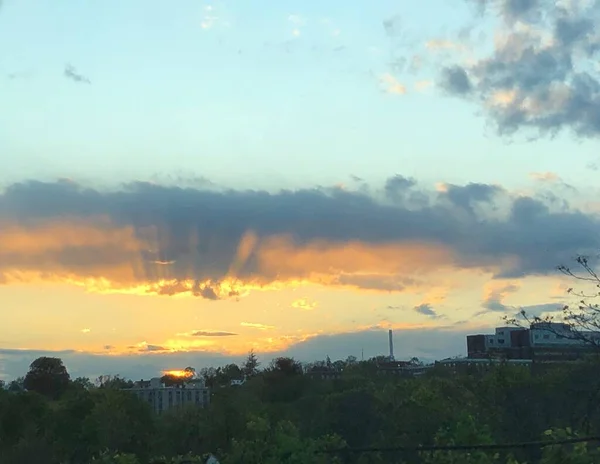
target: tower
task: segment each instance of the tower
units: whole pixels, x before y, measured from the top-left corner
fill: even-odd
[[[394,356],[393,343],[393,338],[392,331],[390,328],[389,333],[389,355],[390,361],[394,361],[395,360]]]

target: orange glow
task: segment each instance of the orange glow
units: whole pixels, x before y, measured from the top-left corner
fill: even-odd
[[[73,219],[60,224],[48,224],[31,229],[23,229],[9,224],[0,226],[0,254],[6,254],[11,259],[0,262],[0,283],[66,283],[85,288],[88,292],[105,294],[160,295],[177,296],[210,295],[216,299],[239,298],[246,296],[252,291],[266,291],[300,287],[309,284],[358,290],[385,291],[406,291],[424,285],[417,280],[423,274],[453,267],[454,257],[450,250],[439,245],[416,242],[373,244],[359,242],[337,243],[325,240],[316,240],[300,247],[288,236],[275,236],[260,238],[250,230],[234,245],[236,252],[231,263],[219,263],[214,269],[203,269],[204,275],[211,272],[215,274],[213,278],[194,279],[193,271],[197,261],[193,254],[199,239],[199,233],[191,232],[188,241],[179,252],[182,257],[164,260],[143,258],[144,253],[156,253],[169,248],[170,239],[155,227],[135,231],[130,227],[114,227],[106,218],[94,218],[84,223]],[[63,251],[70,253],[65,262],[58,258]],[[176,277],[172,267],[181,260],[177,275],[182,277]],[[208,262],[218,261],[220,256],[216,254]],[[247,270],[250,255],[254,267]]]
[[[183,370],[165,370],[161,372],[163,375],[167,375],[172,377],[181,378],[189,378],[193,377],[193,373]]]

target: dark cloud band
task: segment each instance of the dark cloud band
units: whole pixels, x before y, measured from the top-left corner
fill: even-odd
[[[486,267],[495,271],[498,276],[509,277],[548,273],[577,254],[596,249],[600,243],[600,222],[596,216],[587,215],[567,204],[534,196],[514,196],[499,187],[485,184],[447,185],[439,192],[422,190],[414,180],[395,175],[383,187],[357,190],[329,189],[284,190],[277,192],[180,188],[137,182],[112,191],[101,191],[71,182],[25,182],[11,185],[0,196],[0,276],[16,271],[38,271],[46,276],[58,271],[85,278],[103,277],[102,271],[110,268],[124,284],[161,282],[160,293],[171,294],[188,291],[208,299],[224,297],[223,289],[214,287],[226,276],[265,283],[285,277],[296,278],[304,275],[287,275],[292,257],[277,257],[269,268],[262,267],[258,250],[273,237],[286,237],[295,248],[312,247],[316,260],[301,263],[306,267],[330,268],[339,274],[337,281],[396,290],[411,284],[414,272],[406,271],[401,280],[387,282],[389,275],[377,277],[377,273],[352,275],[343,260],[328,262],[327,247],[336,246],[341,250],[361,243],[364,255],[372,247],[419,243],[451,250],[455,266],[463,267]],[[11,228],[34,237],[24,244],[23,237],[8,237]],[[78,236],[73,224],[87,226]],[[237,296],[236,290],[232,287],[224,296]],[[424,266],[415,258],[414,271]],[[245,241],[250,230],[254,239]],[[66,230],[56,228],[67,223]],[[304,269],[307,276],[312,269]]]

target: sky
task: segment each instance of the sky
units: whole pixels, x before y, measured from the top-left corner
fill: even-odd
[[[556,266],[598,250],[600,226],[597,178],[600,161],[600,2],[593,0],[465,0],[289,1],[267,2],[261,9],[251,0],[181,0],[176,4],[162,0],[5,0],[0,3],[0,168],[0,379],[21,376],[36,356],[61,356],[72,375],[120,374],[130,378],[157,376],[161,370],[216,365],[240,360],[253,348],[265,363],[275,356],[290,355],[304,361],[387,354],[387,329],[394,329],[395,358],[434,360],[466,353],[466,334],[488,332],[523,308],[531,315],[551,315],[570,302],[565,291],[573,284],[556,272]]]

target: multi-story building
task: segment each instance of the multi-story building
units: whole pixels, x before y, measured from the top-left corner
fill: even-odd
[[[572,360],[581,358],[584,354],[589,353],[594,346],[584,340],[600,340],[599,334],[575,332],[569,325],[562,323],[539,322],[531,324],[530,328],[510,327],[497,327],[494,334],[481,334],[467,336],[467,344],[468,358],[475,359],[495,358],[506,359],[530,359],[535,361]]]
[[[148,381],[142,380],[136,383],[134,387],[126,390],[136,395],[141,399],[150,404],[151,408],[157,413],[161,413],[168,410],[181,407],[185,405],[194,405],[200,407],[207,407],[210,402],[210,392],[201,381],[195,380],[184,382],[179,385],[166,387],[160,378],[153,378]]]

